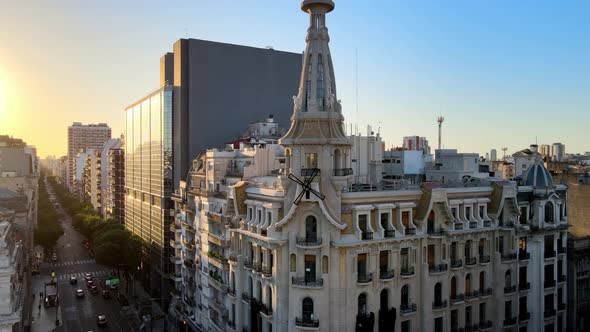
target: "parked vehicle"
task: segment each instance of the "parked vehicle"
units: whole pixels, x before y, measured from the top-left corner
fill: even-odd
[[[71,276],[70,279],[70,284],[77,284],[77,278],[75,276]]]
[[[98,326],[106,326],[107,324],[107,319],[106,315],[98,315],[97,318],[97,322]]]
[[[83,290],[81,289],[77,289],[76,292],[76,297],[81,298],[85,297],[83,296],[85,295]]]

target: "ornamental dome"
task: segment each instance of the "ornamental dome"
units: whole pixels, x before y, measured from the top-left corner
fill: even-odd
[[[526,172],[523,177],[523,184],[527,186],[540,187],[552,187],[553,185],[552,177],[548,170],[541,164],[537,163],[532,165]]]

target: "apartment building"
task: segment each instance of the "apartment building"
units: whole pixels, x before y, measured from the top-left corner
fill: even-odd
[[[79,153],[91,149],[96,151],[100,150],[104,143],[111,138],[111,129],[108,125],[104,123],[83,125],[81,122],[75,122],[70,126],[68,128],[68,154],[67,177],[66,186],[72,191],[75,187],[76,162],[76,158]]]

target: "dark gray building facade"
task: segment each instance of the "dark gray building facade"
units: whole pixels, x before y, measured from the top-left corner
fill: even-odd
[[[168,53],[160,58],[160,89],[152,93],[126,108],[125,173],[125,227],[143,239],[149,246],[149,252],[141,268],[144,285],[154,298],[162,298],[165,305],[169,285],[168,274],[171,270],[170,223],[173,219],[171,214],[173,207],[170,198],[179,181],[186,178],[193,159],[206,149],[221,146],[226,142],[236,139],[248,125],[272,114],[281,127],[288,128],[292,111],[292,96],[296,95],[302,62],[302,54],[192,39],[180,39],[173,45],[173,53]]]

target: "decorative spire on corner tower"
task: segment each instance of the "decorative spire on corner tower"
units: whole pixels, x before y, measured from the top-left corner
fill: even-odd
[[[302,144],[325,144],[348,145],[344,131],[344,119],[342,115],[340,102],[337,100],[333,64],[328,44],[330,39],[326,25],[326,14],[335,8],[333,0],[304,0],[301,5],[301,9],[310,15],[310,24],[307,30],[306,43],[298,93],[294,100],[294,109],[290,128],[286,135],[280,140],[283,145]]]

